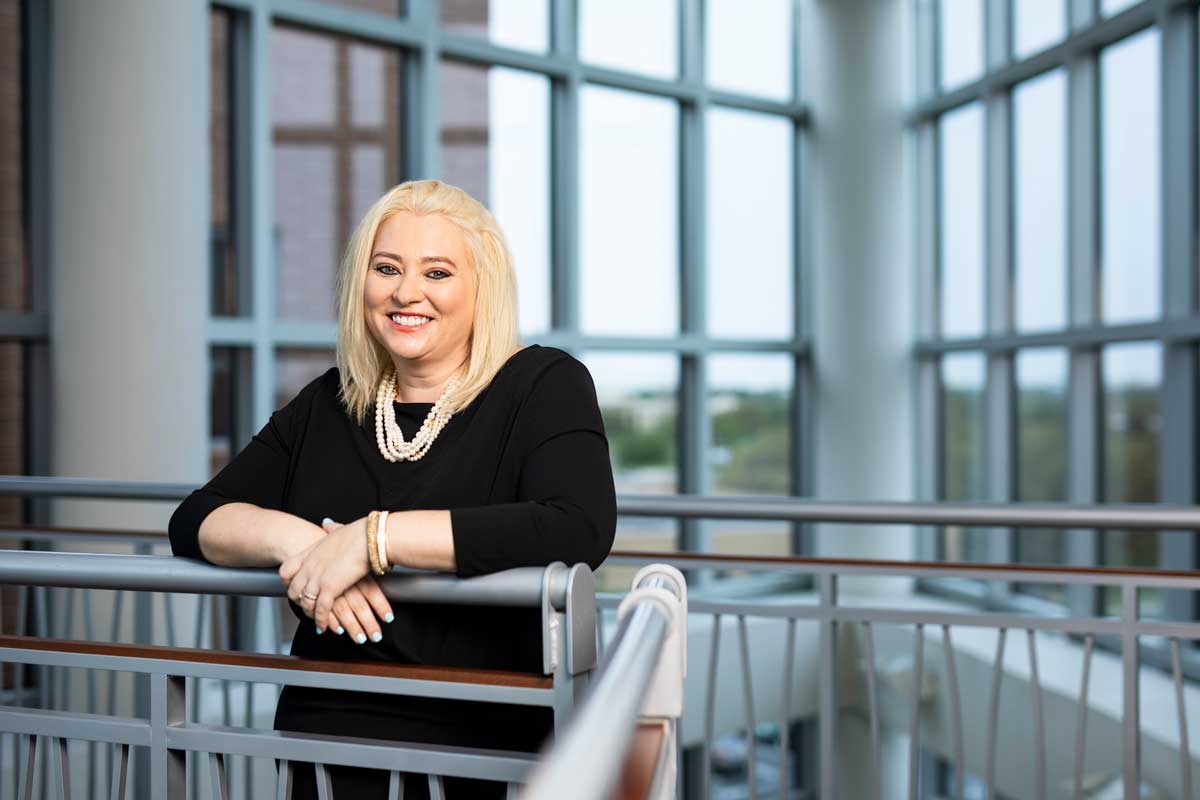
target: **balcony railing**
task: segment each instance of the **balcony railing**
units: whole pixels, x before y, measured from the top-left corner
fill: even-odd
[[[1191,572],[809,559],[744,558],[676,553],[613,553],[607,564],[631,564],[662,561],[687,570],[738,570],[808,576],[814,588],[754,599],[691,598],[689,645],[706,669],[693,670],[686,687],[687,705],[677,734],[681,747],[699,746],[702,762],[685,787],[687,796],[709,796],[714,737],[739,727],[745,729],[743,766],[746,796],[779,796],[791,786],[796,763],[789,738],[798,719],[816,719],[816,780],[806,788],[822,797],[877,796],[900,779],[913,799],[936,792],[963,799],[974,781],[980,794],[1016,797],[1089,796],[1110,776],[1129,800],[1140,796],[1144,783],[1168,797],[1191,797],[1196,717],[1186,712],[1200,697],[1181,667],[1200,632],[1200,623],[1143,618],[1139,608],[1139,592],[1196,592],[1200,578]],[[978,504],[836,503],[779,498],[622,497],[618,503],[621,514],[827,522],[1141,530],[1200,530],[1200,510],[1191,507],[1099,506],[1084,507]],[[929,598],[904,588],[912,579],[945,577],[1012,583],[1107,587],[1120,596],[1118,613],[1073,616],[991,611]],[[0,492],[162,500],[184,495],[191,487],[0,478]],[[778,722],[776,769],[764,770],[762,721]],[[1170,654],[1166,671],[1143,665],[1139,652],[1148,642]],[[938,788],[923,769],[930,753],[946,761],[950,780]],[[720,666],[721,649],[736,647],[740,688]],[[615,639],[604,614],[597,628],[597,647]],[[864,765],[854,770],[845,766],[851,750],[863,753]],[[622,596],[600,594],[599,608],[614,609]],[[907,770],[896,767],[895,741],[902,741]],[[30,535],[80,536],[38,528]]]

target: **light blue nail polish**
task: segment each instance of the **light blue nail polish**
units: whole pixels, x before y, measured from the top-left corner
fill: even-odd
[[[390,623],[394,621],[394,614],[390,612],[384,616],[385,622]]]
[[[329,524],[334,522],[331,518],[327,517],[324,517],[322,521],[323,524]]]
[[[355,639],[356,643],[361,644],[365,643],[366,639],[366,635],[360,632]]]
[[[336,632],[339,636],[340,635],[344,634],[344,628],[340,625],[336,628]]]
[[[317,626],[316,629],[316,633],[319,635],[323,633],[323,629],[319,626]]]
[[[380,642],[382,640],[382,636],[381,632],[374,632],[371,636],[371,640],[376,643]]]

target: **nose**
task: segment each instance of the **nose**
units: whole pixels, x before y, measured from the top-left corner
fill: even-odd
[[[421,277],[418,270],[409,269],[405,271],[396,285],[392,298],[402,307],[416,303],[423,299],[423,293],[420,282]]]

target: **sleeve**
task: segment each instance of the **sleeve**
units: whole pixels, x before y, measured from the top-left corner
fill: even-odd
[[[227,503],[246,502],[264,508],[278,509],[282,507],[299,404],[299,396],[288,405],[272,414],[266,425],[258,432],[241,452],[204,486],[194,491],[176,508],[169,522],[168,534],[173,555],[205,560],[199,545],[198,535],[201,524],[212,511]]]
[[[607,442],[591,376],[580,361],[567,357],[550,366],[536,383],[514,422],[513,434],[521,456],[517,502],[450,510],[458,577],[466,577],[523,566],[544,566],[557,560],[569,564],[584,562],[596,570],[611,550],[616,528],[616,498]]]

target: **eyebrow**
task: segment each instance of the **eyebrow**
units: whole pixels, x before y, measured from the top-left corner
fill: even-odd
[[[443,256],[426,256],[420,260],[422,264],[437,263],[444,263],[456,268],[457,266],[450,258]],[[388,258],[403,263],[404,259],[396,254],[384,251],[378,251],[372,255],[372,260],[381,257]]]

